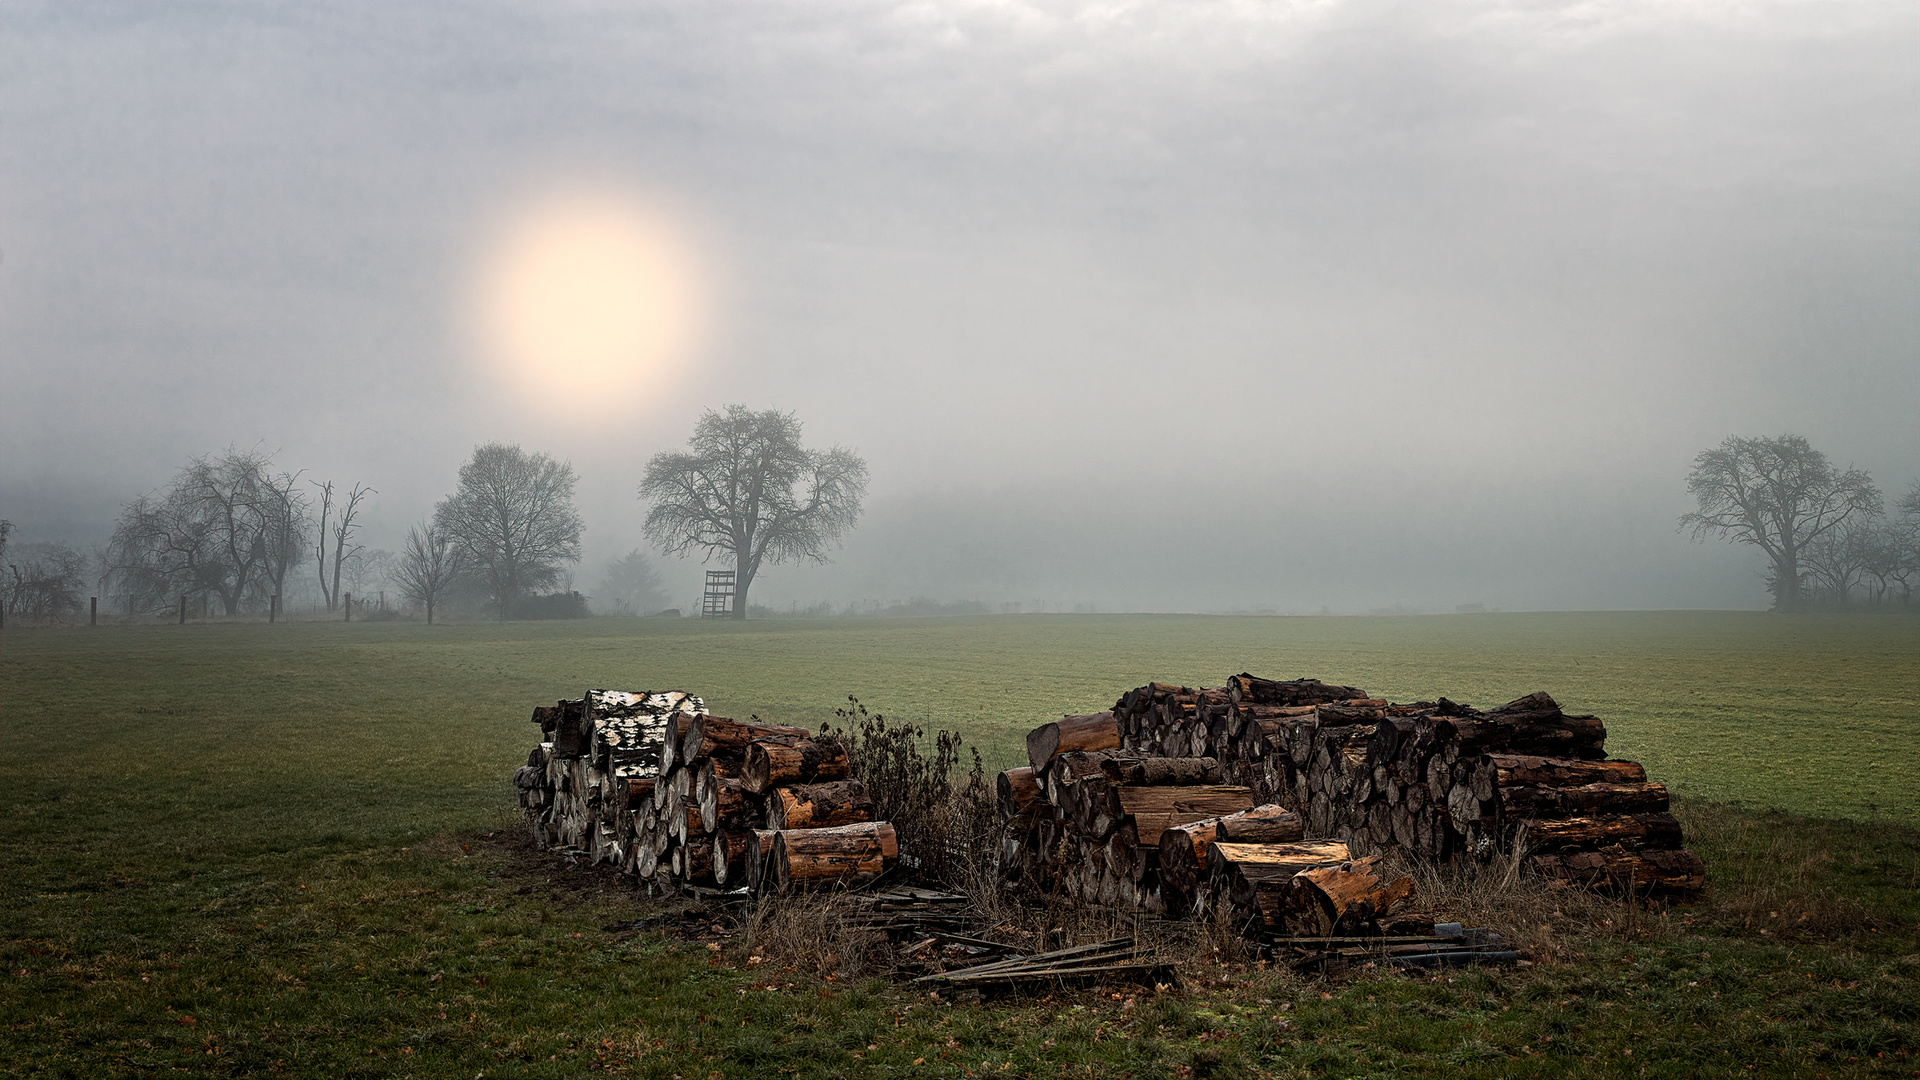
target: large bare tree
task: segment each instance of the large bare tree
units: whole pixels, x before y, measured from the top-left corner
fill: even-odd
[[[436,607],[462,571],[462,557],[448,535],[429,521],[410,528],[405,545],[393,568],[393,575],[404,598],[424,607],[429,625],[434,623]]]
[[[446,535],[470,570],[484,579],[505,620],[516,601],[532,590],[560,582],[565,566],[579,560],[582,521],[572,502],[576,478],[571,466],[541,453],[528,454],[515,444],[491,443],[476,448],[472,458],[461,468],[457,490],[435,508],[434,526]]]
[[[1785,435],[1775,438],[1729,437],[1718,447],[1699,453],[1686,485],[1698,509],[1679,518],[1681,528],[1690,529],[1696,542],[1712,535],[1759,547],[1772,562],[1768,585],[1779,611],[1794,611],[1802,606],[1801,561],[1809,545],[1850,520],[1878,516],[1882,498],[1866,472],[1856,469],[1838,470],[1802,436]]]
[[[287,571],[302,550],[309,521],[305,501],[294,491],[297,475],[274,471],[271,454],[230,448],[221,454],[193,459],[162,492],[141,497],[124,507],[109,548],[113,576],[132,605],[149,609],[164,606],[173,594],[199,594],[216,598],[227,615],[236,614],[245,603],[264,603],[268,596],[279,591]]]
[[[638,494],[652,504],[644,526],[645,535],[668,553],[683,555],[693,549],[730,555],[737,573],[733,617],[746,618],[748,590],[762,564],[807,560],[825,563],[827,549],[858,521],[868,483],[867,463],[852,451],[836,446],[823,451],[807,450],[800,443],[802,425],[793,414],[770,410],[757,412],[732,404],[723,412],[707,411],[697,423],[687,451],[657,453],[648,463]]]

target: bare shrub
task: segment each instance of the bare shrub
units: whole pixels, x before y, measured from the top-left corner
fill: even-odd
[[[847,707],[834,710],[845,727],[826,726],[817,738],[846,747],[851,777],[862,782],[874,800],[876,819],[891,822],[898,837],[905,878],[983,895],[993,890],[1000,831],[994,794],[978,751],[970,748],[971,766],[963,784],[953,775],[961,760],[963,740],[957,731],[932,731],[910,722],[893,721],[870,711],[850,694]]]

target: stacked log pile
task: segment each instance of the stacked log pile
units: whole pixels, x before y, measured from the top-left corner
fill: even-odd
[[[845,747],[813,740],[806,729],[712,716],[699,698],[688,694],[590,691],[581,698],[533,710],[543,738],[514,779],[536,845],[579,852],[594,861],[614,864],[652,891],[758,890],[867,884],[898,862],[897,840],[891,823],[873,821],[873,800],[859,782],[849,779]]]
[[[1218,894],[1205,840],[1234,845],[1226,824],[1200,825],[1204,818],[1261,805],[1289,811],[1303,823],[1303,835],[1342,844],[1341,860],[1399,849],[1431,862],[1522,849],[1534,870],[1545,876],[1645,891],[1692,892],[1704,886],[1704,865],[1684,847],[1680,827],[1669,812],[1667,791],[1634,762],[1605,760],[1605,727],[1596,717],[1568,715],[1544,692],[1484,712],[1446,700],[1395,705],[1354,687],[1311,680],[1274,681],[1242,673],[1216,689],[1152,683],[1124,693],[1109,712],[1070,717],[1036,728],[1028,737],[1029,766],[1002,774],[1003,871],[1010,880],[1044,888],[1060,888],[1084,900],[1176,913],[1203,908]],[[1244,802],[1239,808],[1172,794],[1143,795],[1156,786],[1205,788]],[[1154,836],[1152,856],[1141,858],[1142,834]],[[1193,825],[1199,830],[1174,839],[1167,832]]]

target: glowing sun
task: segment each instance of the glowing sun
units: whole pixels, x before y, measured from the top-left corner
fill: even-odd
[[[631,198],[611,194],[578,192],[542,199],[509,221],[483,259],[475,296],[481,347],[517,387],[553,404],[618,404],[661,384],[691,357],[703,320],[701,285],[691,248],[682,230],[664,215]]]

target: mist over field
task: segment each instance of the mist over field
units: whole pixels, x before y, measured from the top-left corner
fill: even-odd
[[[122,508],[204,453],[259,447],[308,477],[374,486],[363,540],[390,550],[446,496],[476,445],[501,440],[572,462],[585,532],[574,584],[591,590],[607,562],[645,544],[637,489],[650,456],[685,445],[701,412],[734,403],[797,413],[809,443],[856,449],[872,472],[864,516],[829,564],[769,567],[751,597],[775,610],[922,599],[1028,610],[1341,612],[1767,606],[1763,559],[1677,532],[1693,456],[1730,435],[1798,434],[1895,495],[1920,476],[1920,10],[1907,3],[1204,3],[428,4],[10,3],[0,33],[0,505],[22,542],[103,543]],[[530,220],[596,206],[661,260],[606,270],[654,283],[659,317],[598,338],[536,304],[515,321]],[[661,563],[675,602],[692,605],[698,558]],[[609,349],[626,358],[616,369],[563,359]]]

